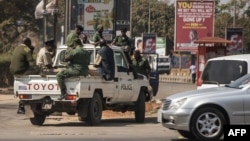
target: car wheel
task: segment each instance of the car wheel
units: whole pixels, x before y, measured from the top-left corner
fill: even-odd
[[[34,117],[32,118],[30,118],[30,122],[34,125],[39,125],[39,126],[43,125],[44,122],[46,117],[45,115],[42,115],[38,113],[34,112]]]
[[[145,119],[145,93],[142,91],[141,91],[135,105],[135,112],[134,110],[135,114],[135,119],[137,123],[143,123]]]
[[[196,138],[196,139],[204,141],[214,141],[218,140],[222,137],[224,128],[224,124],[226,124],[226,121],[224,116],[218,109],[209,107],[207,108],[202,108],[196,111],[193,115],[191,119],[190,127],[191,132]]]
[[[178,130],[179,134],[184,137],[188,139],[195,139],[194,135],[190,132],[188,131]]]
[[[97,125],[100,123],[101,123],[102,113],[102,100],[99,94],[97,93],[95,93],[89,104],[87,117],[86,118],[86,122],[87,124],[92,126]]]

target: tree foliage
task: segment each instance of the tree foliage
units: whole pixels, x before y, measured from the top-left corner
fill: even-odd
[[[0,3],[0,44],[0,53],[4,53],[9,52],[13,49],[16,44],[20,43],[20,37],[36,34],[42,42],[43,28],[43,23],[42,19],[35,19],[34,13],[36,6],[41,0],[1,0]],[[149,33],[147,32],[156,33],[160,37],[168,37],[168,40],[174,42],[175,20],[175,7],[174,3],[170,5],[167,0],[165,2],[158,0],[132,0],[132,37],[140,36],[144,33]],[[250,37],[250,8],[248,0],[231,0],[226,4],[219,5],[220,0],[215,0],[216,7],[215,12],[215,25],[214,29],[215,35],[224,38],[225,36],[225,29],[228,27],[233,27],[234,20],[235,18],[235,27],[241,27],[244,29],[243,36],[244,37],[243,42],[244,46],[250,44],[248,40]],[[63,25],[64,19],[64,0],[58,0],[59,4],[58,25]],[[53,19],[51,16],[48,20],[48,33],[53,33],[52,29],[53,25]],[[60,34],[60,27],[57,27],[58,34]],[[236,5],[236,11],[233,10]],[[248,1],[248,8],[247,6]]]
[[[166,36],[168,40],[174,42],[175,8],[174,4],[165,3],[158,0],[132,0],[132,36],[141,36],[142,33],[148,33],[149,22],[149,7],[150,9],[150,32],[155,33],[159,36],[164,37]],[[248,40],[250,37],[250,5],[249,0],[231,0],[225,4],[219,4],[221,0],[215,0],[215,15],[214,32],[214,36],[219,36],[217,37],[225,38],[225,29],[229,27],[233,27],[235,22],[235,27],[241,27],[244,29],[243,36],[243,44],[246,51],[250,44]]]
[[[3,0],[1,1],[0,2],[0,32],[1,30],[0,37],[0,53],[10,52],[14,47],[16,44],[20,43],[20,38],[21,40],[23,36],[33,36],[38,35],[39,39],[43,39],[41,37],[43,34],[43,24],[43,20],[41,19],[35,19],[35,14],[34,16],[35,9],[40,0]],[[53,23],[53,19],[49,18],[48,21],[48,25]],[[59,1],[60,6],[61,4],[61,10],[63,7],[62,1]]]
[[[142,33],[146,33],[150,32],[151,33],[155,33],[160,37],[165,37],[167,34],[172,35],[174,34],[174,5],[167,5],[166,3],[156,0],[133,0],[132,3],[132,34],[134,37],[137,36],[141,36]]]
[[[11,47],[12,49],[12,44],[16,42],[19,38],[19,36],[28,31],[28,30],[37,32],[39,28],[39,22],[36,20],[34,20],[34,10],[38,1],[36,0],[23,1],[21,0],[4,0],[0,2],[0,10],[1,8],[0,15],[1,15],[0,20],[0,29],[2,32],[0,35],[0,41],[1,39],[0,48],[0,52],[2,53],[8,51]]]

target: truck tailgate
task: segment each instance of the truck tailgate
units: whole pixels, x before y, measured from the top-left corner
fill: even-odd
[[[19,94],[28,95],[32,95],[28,100],[40,99],[46,97],[44,96],[49,96],[53,99],[56,99],[61,95],[60,88],[57,82],[56,75],[47,75],[46,77],[42,77],[39,75],[27,75],[25,76],[21,76],[15,77],[14,86],[14,94],[17,98]],[[81,77],[78,77],[74,78],[66,79],[66,84],[69,89],[68,88],[67,93],[72,94],[76,94],[79,89],[80,85],[79,81]]]

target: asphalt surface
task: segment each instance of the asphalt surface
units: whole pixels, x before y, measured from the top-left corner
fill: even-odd
[[[144,124],[135,124],[134,117],[133,113],[111,113],[107,111],[103,112],[103,117],[101,126],[92,127],[88,127],[86,124],[79,122],[77,116],[67,115],[65,112],[63,116],[51,116],[47,117],[45,122],[43,126],[34,126],[30,123],[28,118],[24,115],[17,115],[16,113],[18,105],[18,100],[13,97],[13,88],[0,88],[0,141],[14,141],[18,140],[21,141],[34,140],[38,141],[53,140],[67,141],[69,140],[76,141],[80,140],[93,141],[111,141],[115,140],[124,141],[130,140],[131,141],[190,141],[185,139],[184,139],[175,131],[164,128],[161,124],[157,122],[157,113],[152,111],[147,112],[145,122]],[[158,94],[154,99],[156,99],[159,101],[169,95],[184,91],[196,89],[196,85],[192,84],[170,83],[160,83]],[[155,110],[159,104],[160,103],[151,105],[153,107],[145,106]]]

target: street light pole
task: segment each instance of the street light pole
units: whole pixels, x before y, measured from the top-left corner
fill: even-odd
[[[148,33],[150,33],[150,22],[151,18],[150,20],[151,16],[150,3],[149,4],[149,11],[148,24]]]
[[[236,0],[234,0],[234,11],[233,24],[233,28],[235,28],[236,18]]]

